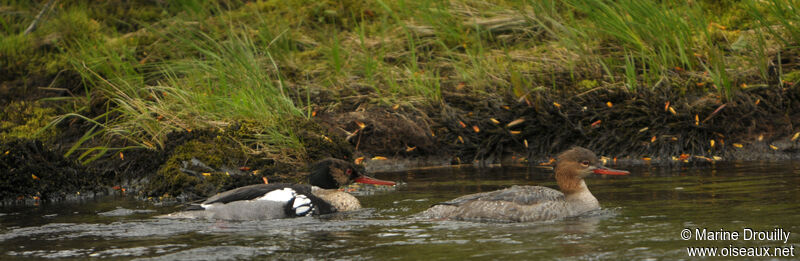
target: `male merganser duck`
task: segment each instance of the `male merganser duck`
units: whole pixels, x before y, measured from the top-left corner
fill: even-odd
[[[610,175],[628,175],[628,171],[616,170],[604,167],[593,152],[581,147],[574,147],[558,155],[555,170],[556,180],[561,192],[550,188],[538,186],[514,186],[506,189],[463,196],[450,201],[439,203],[417,215],[422,218],[479,221],[494,221],[517,222],[542,221],[575,216],[594,210],[600,209],[599,201],[591,194],[583,179],[591,173]]]
[[[357,210],[361,208],[359,201],[353,196],[345,192],[337,190],[339,187],[353,183],[359,183],[395,186],[395,182],[375,179],[358,173],[354,165],[343,160],[328,158],[311,165],[310,185],[278,183],[249,185],[220,193],[207,199],[200,204],[192,206],[188,210],[162,216],[164,218],[200,218],[234,220],[260,220],[286,218],[328,214],[338,212]]]

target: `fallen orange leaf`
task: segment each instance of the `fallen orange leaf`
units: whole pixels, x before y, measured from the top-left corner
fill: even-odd
[[[525,120],[524,118],[520,118],[518,119],[517,119],[507,124],[507,127],[510,128],[519,124],[523,123]]]
[[[744,146],[741,144],[737,143],[733,143],[733,146],[737,148],[741,148]]]
[[[373,160],[387,160],[388,158],[381,156],[376,156],[371,159]]]
[[[597,125],[601,124],[602,120],[598,120],[594,122],[591,124],[591,127],[597,127]]]
[[[696,158],[703,159],[710,162],[712,162],[714,161],[710,158],[702,156],[693,156]]]
[[[31,174],[32,178],[35,180],[40,180],[40,178],[33,174]]]
[[[521,131],[516,131],[512,130],[509,132],[513,135],[521,134]]]
[[[490,121],[495,124],[498,125],[496,124],[500,124],[500,121],[496,120],[498,119],[490,118]]]
[[[415,150],[416,148],[416,146],[412,147],[406,147],[406,152],[410,152]]]
[[[262,177],[262,182],[263,180],[264,184],[269,184],[268,181],[267,177]]]
[[[473,125],[472,128],[474,131],[474,132],[479,133],[480,131],[479,127],[477,125]]]
[[[359,157],[354,160],[354,162],[356,165],[360,165],[363,161],[365,159],[362,155],[362,157]]]
[[[462,128],[466,128],[468,126],[462,121],[457,122],[459,123],[459,124]]]
[[[561,104],[557,103],[558,102],[553,102],[553,105],[559,108],[561,107]]]
[[[606,104],[608,108],[609,106],[609,108],[613,107],[613,106],[612,102],[608,101]]]

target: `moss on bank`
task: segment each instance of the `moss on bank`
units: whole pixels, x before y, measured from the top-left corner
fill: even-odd
[[[149,179],[144,192],[149,196],[179,195],[191,198],[209,196],[224,190],[249,184],[262,182],[262,178],[266,178],[272,182],[305,182],[305,163],[331,157],[347,159],[351,154],[347,143],[323,130],[321,126],[311,121],[294,121],[290,123],[297,130],[298,140],[307,145],[303,154],[309,158],[286,158],[296,156],[291,154],[282,155],[257,153],[264,150],[258,148],[258,144],[244,146],[236,141],[256,139],[264,127],[252,121],[239,121],[223,129],[191,131],[193,138],[171,149],[167,159]]]
[[[38,139],[46,142],[51,141],[55,136],[56,130],[51,128],[42,130],[46,126],[57,116],[55,109],[42,106],[41,102],[33,101],[14,101],[4,106],[0,114],[0,141],[27,138],[34,138],[34,134],[38,134]]]

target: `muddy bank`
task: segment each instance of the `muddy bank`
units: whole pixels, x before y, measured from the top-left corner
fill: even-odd
[[[537,165],[548,161],[551,156],[576,144],[593,149],[613,163],[628,164],[647,162],[658,164],[691,164],[733,160],[782,160],[798,158],[798,125],[800,121],[800,89],[796,86],[745,89],[726,101],[714,94],[680,95],[676,92],[643,90],[632,92],[623,89],[599,88],[575,94],[560,94],[542,91],[518,98],[494,96],[488,98],[445,90],[442,103],[423,107],[379,106],[367,101],[353,103],[354,107],[322,110],[310,120],[296,123],[309,153],[308,162],[326,157],[334,157],[361,162],[368,171],[395,171],[414,167],[466,164],[489,166],[498,164]],[[2,197],[6,203],[59,199],[97,193],[123,193],[153,200],[191,200],[205,197],[234,187],[261,182],[305,182],[306,162],[246,153],[236,141],[248,135],[249,122],[238,122],[220,130],[197,130],[171,133],[163,150],[132,149],[110,153],[86,165],[78,164],[74,156],[65,157],[64,152],[82,133],[80,123],[62,124],[56,139],[49,143],[27,139],[4,141],[0,152]]]
[[[210,196],[219,192],[246,185],[264,182],[284,182],[299,183],[306,182],[307,168],[304,162],[288,162],[246,153],[233,137],[241,138],[252,134],[245,131],[250,123],[240,122],[221,130],[198,130],[169,133],[165,148],[160,150],[137,149],[111,150],[93,161],[83,164],[78,160],[82,151],[65,156],[72,144],[82,136],[86,126],[79,122],[59,124],[57,134],[47,142],[29,138],[13,139],[0,142],[0,168],[3,174],[0,183],[0,204],[37,204],[41,201],[57,201],[67,199],[79,199],[96,195],[115,194],[131,195],[146,200],[169,201],[187,201]],[[306,142],[319,145],[307,150],[314,160],[330,157],[349,159],[351,152],[344,142],[334,137],[325,139],[306,136]],[[305,124],[307,130],[316,130],[313,136],[319,136],[321,129],[310,122]]]
[[[319,116],[319,120],[354,146],[356,155],[370,159],[376,156],[395,158],[421,158],[428,163],[440,163],[489,165],[503,163],[525,163],[538,164],[559,152],[576,145],[588,147],[610,158],[629,162],[644,161],[660,162],[683,161],[754,160],[777,160],[797,157],[800,117],[800,89],[795,86],[745,89],[726,100],[713,93],[684,94],[677,91],[643,90],[632,92],[624,89],[598,88],[579,93],[562,94],[547,91],[535,92],[520,98],[504,97],[485,97],[444,91],[444,103],[424,108],[425,115],[420,113],[420,108],[390,107],[373,107],[360,111]]]

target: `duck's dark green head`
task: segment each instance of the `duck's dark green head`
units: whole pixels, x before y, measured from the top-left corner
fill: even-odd
[[[395,186],[395,182],[375,179],[361,174],[361,170],[354,164],[342,160],[331,158],[326,158],[311,165],[309,180],[309,184],[326,189],[336,189],[355,182],[359,183]]]

